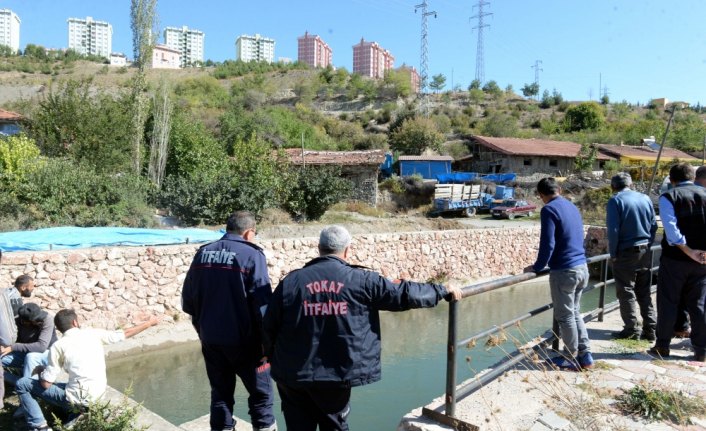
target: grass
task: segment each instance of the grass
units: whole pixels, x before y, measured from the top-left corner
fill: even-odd
[[[612,353],[627,355],[643,352],[650,347],[651,342],[647,340],[616,339],[613,342],[615,347],[609,351]]]
[[[702,417],[706,416],[706,403],[702,398],[690,397],[679,391],[652,387],[644,383],[634,387],[617,397],[618,402],[617,406],[625,413],[642,417],[650,421],[667,421],[681,425],[690,425],[692,416]]]

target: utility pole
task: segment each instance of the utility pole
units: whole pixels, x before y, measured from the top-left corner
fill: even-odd
[[[478,33],[477,46],[475,79],[483,85],[484,79],[484,56],[483,29],[491,26],[484,23],[484,17],[493,15],[492,13],[484,12],[483,7],[491,4],[489,2],[482,0],[478,0],[478,4],[473,6],[474,9],[478,7],[478,13],[470,18],[471,19],[477,18],[478,22],[476,26],[472,29],[477,29]]]
[[[427,0],[423,0],[422,3],[415,6],[415,14],[420,8],[422,21],[421,26],[421,42],[420,65],[420,91],[422,98],[422,109],[425,116],[428,116],[428,105],[425,92],[426,91],[428,76],[428,18],[426,17],[433,15],[435,19],[438,14],[434,11],[427,11],[428,5]]]
[[[539,66],[542,64],[542,60],[536,60],[534,65],[530,67],[535,68],[535,74],[534,83],[537,87],[537,89],[539,89],[539,72],[544,70]],[[537,101],[539,98],[539,91],[538,91],[536,97]]]

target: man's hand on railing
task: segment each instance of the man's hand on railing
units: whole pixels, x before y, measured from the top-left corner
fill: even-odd
[[[453,300],[458,301],[462,299],[463,295],[462,288],[445,286],[447,293],[447,294],[444,299],[450,302]]]

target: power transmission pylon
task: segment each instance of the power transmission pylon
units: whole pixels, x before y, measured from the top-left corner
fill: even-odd
[[[484,23],[484,17],[493,15],[494,14],[483,11],[484,6],[491,4],[489,2],[482,0],[478,0],[478,4],[473,6],[474,9],[478,7],[478,13],[470,18],[471,19],[478,18],[478,24],[472,28],[478,30],[477,50],[476,57],[476,64],[475,79],[482,84],[484,80],[484,52],[483,31],[484,27],[489,29],[490,25]]]
[[[420,92],[422,99],[422,109],[425,115],[428,116],[428,105],[425,92],[428,80],[428,16],[433,15],[435,19],[438,14],[434,11],[427,11],[428,5],[427,0],[423,0],[421,4],[415,6],[415,14],[421,8],[421,17],[422,21],[421,26],[421,42],[420,65]]]
[[[535,68],[535,74],[534,83],[539,91],[539,73],[539,72],[544,70],[539,66],[542,64],[542,60],[536,60],[534,65],[530,67]],[[539,99],[539,92],[538,90],[535,98]]]

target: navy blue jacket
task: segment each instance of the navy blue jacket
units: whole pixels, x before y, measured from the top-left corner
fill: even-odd
[[[262,313],[272,297],[272,291],[264,254],[261,248],[245,240],[239,235],[227,233],[218,241],[202,246],[195,256],[185,279],[182,292],[182,310],[192,316],[192,321],[202,343],[210,344],[248,347],[261,345],[261,335]]]
[[[545,205],[540,212],[541,226],[540,242],[538,256],[533,266],[534,272],[539,272],[548,264],[550,270],[557,270],[568,269],[586,263],[585,251],[583,243],[584,235],[582,217],[576,206],[561,196],[557,196]]]
[[[378,381],[381,377],[381,338],[379,310],[399,311],[434,306],[448,294],[442,285],[418,283],[406,281],[396,284],[375,273],[349,264],[335,256],[324,256],[312,260],[301,269],[291,272],[278,285],[264,318],[265,351],[270,358],[272,379],[284,384],[343,387],[358,386]]]

